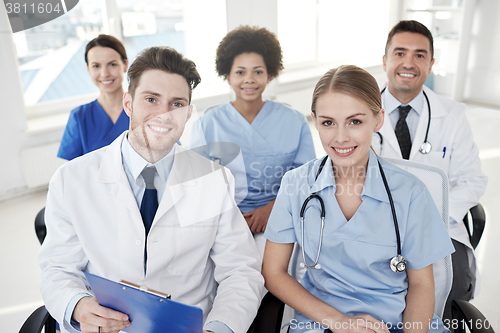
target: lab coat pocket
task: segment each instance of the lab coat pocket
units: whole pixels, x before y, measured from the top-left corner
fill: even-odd
[[[436,149],[436,151],[431,151],[426,159],[423,163],[432,165],[437,167],[441,169],[446,173],[448,172],[449,164],[450,160],[451,152],[447,150],[444,148],[439,148],[441,149]]]
[[[174,256],[167,268],[168,272],[173,275],[188,275],[200,273],[205,269],[210,251],[214,242],[215,237],[217,230],[217,226],[213,225],[191,225],[184,227],[177,227],[172,230],[174,236],[170,238],[175,245]]]

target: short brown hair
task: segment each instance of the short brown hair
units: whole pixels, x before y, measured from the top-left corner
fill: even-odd
[[[404,32],[417,33],[422,35],[428,38],[430,44],[431,58],[432,59],[434,58],[434,54],[433,39],[432,34],[426,26],[417,21],[411,20],[402,20],[395,25],[391,30],[388,35],[385,50],[385,54],[387,55],[389,45],[392,39],[395,34]]]
[[[227,34],[220,42],[216,52],[216,70],[219,76],[226,78],[230,73],[233,63],[235,57],[244,53],[257,53],[263,57],[266,67],[267,72],[271,79],[277,77],[282,69],[284,68],[282,50],[276,35],[265,28],[261,28],[248,26],[240,26]]]
[[[129,68],[127,75],[129,82],[128,91],[133,98],[141,77],[145,71],[154,69],[164,71],[169,73],[181,75],[185,78],[190,89],[189,94],[189,103],[191,99],[192,90],[200,83],[201,79],[194,62],[186,58],[180,53],[173,48],[167,47],[154,46],[143,50],[137,57]]]
[[[85,61],[88,65],[88,52],[93,48],[97,46],[106,47],[110,48],[116,51],[120,55],[123,62],[126,63],[127,61],[127,56],[125,48],[122,42],[113,36],[104,34],[100,34],[99,36],[93,39],[87,44],[85,52]]]
[[[377,82],[373,76],[365,70],[359,67],[352,65],[344,65],[330,70],[322,76],[316,85],[313,94],[311,110],[316,116],[316,104],[317,100],[320,96],[329,92],[336,92],[348,95],[356,99],[364,104],[373,111],[375,117],[379,113],[382,107],[381,96]]]

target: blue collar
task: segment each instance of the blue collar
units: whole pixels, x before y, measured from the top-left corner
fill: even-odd
[[[370,148],[369,155],[368,168],[366,177],[361,196],[362,201],[366,197],[370,197],[379,201],[389,203],[388,195],[386,191],[378,165],[378,157]],[[310,171],[308,177],[309,177],[310,191],[311,193],[320,191],[331,186],[336,190],[336,186],[331,158],[328,157],[322,171],[315,182],[315,178],[323,158],[317,159]],[[387,168],[384,169],[387,179]],[[381,165],[385,164],[382,160]]]
[[[399,106],[403,104],[398,100],[390,93],[388,88],[386,88],[382,97],[383,101],[384,109],[388,115],[395,111],[397,111]],[[410,105],[417,113],[420,116],[423,110],[424,104],[424,98],[423,93],[422,91],[411,101],[406,105]]]
[[[153,164],[148,162],[133,149],[128,141],[128,135],[125,135],[121,146],[121,150],[123,158],[123,164],[125,169],[128,170],[135,180],[135,183],[139,186],[143,185],[143,179],[141,173],[146,166],[155,166],[161,181],[158,185],[155,181],[155,187],[158,189],[165,187],[167,180],[172,168],[174,160],[174,147],[160,160]]]

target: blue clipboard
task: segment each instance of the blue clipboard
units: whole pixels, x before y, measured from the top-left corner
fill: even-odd
[[[138,289],[132,284],[124,282],[119,283],[85,272],[84,272],[87,279],[94,294],[100,305],[119,311],[128,315],[131,322],[131,326],[121,331],[129,333],[149,333],[172,332],[201,333],[203,325],[203,313],[201,309],[196,307],[190,306],[170,300],[163,294],[153,291],[149,291]]]

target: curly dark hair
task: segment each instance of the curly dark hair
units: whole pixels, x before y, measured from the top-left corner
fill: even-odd
[[[267,72],[271,79],[276,78],[284,67],[282,58],[283,56],[281,47],[276,35],[265,28],[246,26],[240,26],[227,34],[220,42],[216,52],[216,70],[219,76],[226,78],[230,73],[233,62],[235,57],[243,53],[256,53],[262,56],[266,65]]]

